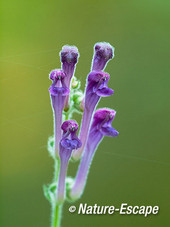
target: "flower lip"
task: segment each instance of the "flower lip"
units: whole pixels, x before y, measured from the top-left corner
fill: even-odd
[[[94,93],[99,96],[102,97],[104,97],[109,96],[113,94],[113,90],[109,88],[108,89],[107,83],[110,77],[109,74],[106,73],[102,71],[92,71],[88,76],[88,85],[87,89],[89,92],[89,90],[93,93]]]
[[[116,111],[108,108],[101,108],[103,109],[98,109],[95,113],[93,118],[94,120],[94,124],[102,123],[102,125],[106,123],[107,122],[112,122],[115,117],[116,113]]]
[[[63,131],[63,137],[61,141],[61,145],[66,148],[69,149],[77,149],[81,147],[82,145],[81,141],[78,138],[76,134],[78,129],[78,125],[75,121],[71,120],[70,120],[63,122],[62,126],[61,127],[61,128]]]
[[[88,77],[88,81],[92,81],[96,82],[103,81],[108,81],[110,77],[109,74],[106,73],[102,71],[94,71],[90,72],[90,73]]]
[[[77,63],[77,60],[79,56],[79,53],[77,47],[73,46],[66,45],[64,46],[63,46],[61,51],[60,54],[62,63],[66,62],[69,63]]]
[[[103,109],[99,109],[95,112],[94,117],[94,118],[98,119],[102,119],[100,120],[107,118],[105,117],[109,117],[109,119],[111,119],[115,117],[116,111],[108,108],[101,108]]]
[[[60,95],[59,94],[63,96],[67,96],[69,94],[70,90],[66,87],[56,87],[52,85],[51,85],[49,89],[50,94],[54,96]]]
[[[63,96],[64,96],[68,95],[70,91],[68,87],[65,84],[64,79],[66,75],[65,74],[63,71],[64,70],[58,69],[54,69],[50,74],[50,78],[53,82],[54,83],[50,86],[49,91],[51,95],[56,96],[60,94]]]
[[[75,132],[73,133],[77,132],[78,128],[78,124],[74,121],[72,120],[67,121],[63,122],[63,123],[61,127],[62,131],[63,129],[63,133],[67,133],[67,132],[71,133]]]
[[[115,116],[116,112],[116,111],[109,109],[104,108],[102,109],[97,110],[95,114],[94,114],[92,126],[93,130],[90,132],[96,132],[96,130],[102,134],[104,136],[114,137],[118,136],[119,132],[112,127],[111,124]]]
[[[61,141],[61,143],[62,147],[66,147],[65,148],[70,150],[77,149],[79,146],[79,141],[75,140],[77,139],[72,140],[66,139],[68,138],[63,138]]]
[[[107,60],[112,59],[114,56],[114,49],[109,43],[103,42],[98,42],[100,43],[96,43],[95,48],[96,55],[98,58],[102,58],[102,57]]]
[[[49,77],[50,75],[50,79],[53,81],[57,80],[61,80],[64,79],[65,75],[66,74],[62,71],[64,70],[59,69],[55,69],[51,71]]]

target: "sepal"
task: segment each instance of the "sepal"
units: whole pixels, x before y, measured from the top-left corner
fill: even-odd
[[[55,183],[53,183],[49,185],[48,186],[44,185],[43,186],[44,195],[49,202],[52,203],[55,201],[55,193],[57,186],[57,184]]]
[[[82,105],[84,98],[84,94],[81,90],[77,90],[73,93],[72,97],[73,103],[73,108],[77,111],[81,113],[83,112],[84,108],[84,106]]]
[[[54,136],[50,136],[48,139],[47,146],[48,151],[50,155],[50,156],[54,157],[54,147],[55,141],[54,140]]]
[[[76,90],[80,88],[81,84],[81,82],[82,81],[78,80],[74,75],[71,82],[71,87],[72,89],[76,89]]]
[[[74,179],[71,177],[67,177],[66,180],[66,200],[69,202],[73,202],[74,201],[70,196],[70,192],[72,187],[74,183]]]

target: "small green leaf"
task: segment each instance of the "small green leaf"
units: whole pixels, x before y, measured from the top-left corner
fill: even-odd
[[[75,76],[72,78],[71,84],[71,88],[74,89],[79,89],[81,85],[80,79],[79,81]]]
[[[74,179],[71,177],[67,177],[66,180],[66,200],[70,202],[74,201],[70,198],[70,196],[69,195],[74,182]]]
[[[44,195],[49,202],[51,202],[51,198],[48,186],[44,185],[43,186]]]
[[[46,198],[50,203],[54,201],[56,191],[57,185],[57,183],[53,183],[47,186],[45,185],[43,185],[43,188],[44,194]]]
[[[80,90],[76,90],[72,95],[73,104],[73,108],[82,113],[84,108],[83,107],[84,93]]]
[[[48,139],[47,148],[49,152],[50,156],[54,157],[54,136],[50,136]]]

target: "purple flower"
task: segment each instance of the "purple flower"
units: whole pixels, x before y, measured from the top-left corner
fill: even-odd
[[[76,65],[77,62],[79,57],[79,53],[77,47],[74,46],[64,45],[60,53],[61,62],[62,64],[62,68],[66,76],[65,81],[67,87],[70,88],[70,84],[72,77],[74,74],[75,69]],[[68,95],[65,102],[65,109],[66,111],[69,107],[69,95]]]
[[[65,121],[62,125],[63,134],[62,138],[60,142],[59,150],[60,162],[60,166],[59,175],[57,193],[57,202],[59,203],[63,203],[65,198],[65,181],[67,170],[68,163],[71,156],[72,151],[81,147],[81,142],[78,138],[77,135],[78,125],[75,121],[71,120],[69,121]]]
[[[49,90],[50,94],[54,96],[58,96],[60,95],[65,96],[69,94],[69,90],[65,83],[65,80],[64,80],[66,76],[64,72],[60,69],[57,69],[53,70],[50,74],[50,78],[53,82],[54,83],[50,86]]]
[[[91,70],[104,70],[105,67],[109,60],[111,60],[114,56],[114,47],[112,47],[109,43],[103,42],[99,42],[101,43],[96,43],[94,47],[94,54],[92,64]]]
[[[61,139],[61,131],[62,117],[62,113],[64,106],[65,99],[66,97],[69,93],[69,88],[66,86],[65,81],[65,73],[60,69],[54,69],[50,74],[50,78],[53,82],[54,83],[50,86],[49,90],[51,97],[51,101],[53,109],[54,115],[54,126],[55,144],[55,154],[58,158],[59,146],[59,142]]]
[[[116,113],[114,110],[104,108],[96,111],[94,115],[88,138],[85,150],[82,157],[75,181],[70,193],[70,196],[72,200],[76,200],[77,199],[82,195],[86,182],[86,181],[90,166],[96,150],[99,144],[103,138],[105,136],[114,137],[118,136],[119,132],[112,128],[111,124],[114,118]]]
[[[92,71],[88,76],[86,89],[85,93],[85,97],[84,110],[83,116],[80,133],[80,139],[82,143],[82,145],[81,149],[78,150],[73,152],[73,159],[77,160],[78,159],[80,158],[84,149],[88,135],[90,124],[92,118],[93,112],[100,98],[100,97],[104,97],[109,96],[113,94],[113,90],[109,88],[108,88],[107,84],[110,77],[109,74],[106,73],[101,71]]]

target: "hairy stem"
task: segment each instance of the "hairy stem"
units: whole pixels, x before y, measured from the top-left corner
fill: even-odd
[[[52,208],[51,213],[52,211],[51,222],[51,227],[60,227],[61,225],[62,208],[62,205],[57,204],[56,197],[52,200],[51,204]],[[59,175],[60,164],[60,160],[56,158],[55,157],[54,174],[54,182],[57,183]]]
[[[59,227],[61,226],[61,222],[62,210],[62,205],[59,205],[55,203],[56,204],[52,204],[52,220],[51,227]]]

